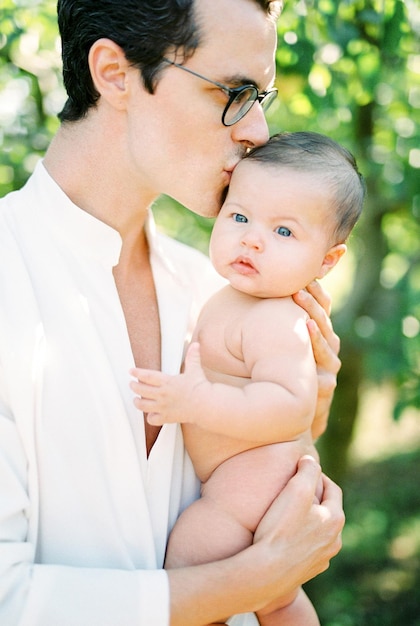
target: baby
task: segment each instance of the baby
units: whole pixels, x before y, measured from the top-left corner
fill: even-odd
[[[186,447],[202,484],[201,497],[183,512],[171,533],[164,567],[172,568],[218,560],[235,554],[252,543],[255,530],[268,507],[295,472],[298,460],[305,453],[316,454],[312,442],[326,427],[314,420],[317,393],[316,369],[306,324],[308,315],[290,297],[315,279],[324,277],[337,263],[346,250],[345,242],[361,212],[365,188],[354,159],[348,151],[327,137],[315,133],[299,132],[274,135],[267,144],[252,150],[235,168],[226,199],[216,220],[210,242],[210,255],[215,268],[229,283],[209,300],[202,310],[185,361],[183,373],[176,376],[138,368],[132,371],[136,406],[147,414],[150,424],[181,423]],[[301,588],[258,612],[257,616],[262,626],[315,626],[319,624],[314,608]]]

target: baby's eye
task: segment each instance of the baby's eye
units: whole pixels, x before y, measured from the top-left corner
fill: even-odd
[[[248,220],[247,219],[244,215],[238,213],[234,213],[232,217],[235,222],[243,223],[247,223]]]
[[[283,237],[289,237],[293,234],[292,233],[287,227],[281,226],[277,228],[276,228],[275,232]]]

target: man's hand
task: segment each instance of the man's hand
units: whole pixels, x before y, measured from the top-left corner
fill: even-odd
[[[307,325],[311,340],[315,360],[317,365],[318,383],[318,400],[312,427],[312,433],[314,440],[326,430],[329,412],[334,392],[337,382],[337,375],[342,363],[338,356],[340,345],[340,339],[334,332],[329,315],[331,311],[331,299],[317,281],[313,281],[306,290],[302,290],[293,296],[295,302],[301,306],[310,316]]]
[[[286,595],[328,568],[330,561],[341,549],[341,534],[344,523],[341,489],[325,476],[313,458],[306,456],[299,461],[297,472],[273,503],[257,527],[254,537],[254,545],[262,543],[266,545],[268,562],[287,565],[288,573],[278,571],[278,589],[282,590],[281,596]],[[323,493],[320,503],[314,496],[320,477],[323,483]]]

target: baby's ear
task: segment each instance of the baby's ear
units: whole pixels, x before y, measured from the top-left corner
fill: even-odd
[[[347,250],[347,245],[343,244],[338,244],[329,249],[325,256],[318,275],[317,278],[323,278],[338,262]]]

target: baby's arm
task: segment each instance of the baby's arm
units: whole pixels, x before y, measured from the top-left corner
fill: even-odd
[[[212,432],[249,441],[267,443],[292,439],[310,427],[313,417],[317,391],[316,371],[304,316],[299,308],[290,300],[264,300],[247,319],[242,330],[242,344],[245,363],[249,366],[250,382],[242,388],[208,380],[201,366],[198,344],[192,344],[186,358],[184,374],[170,376],[156,371],[137,369],[131,371],[136,380],[131,383],[132,390],[138,395],[135,400],[136,407],[148,414],[149,423],[157,425],[165,423],[192,423]]]

